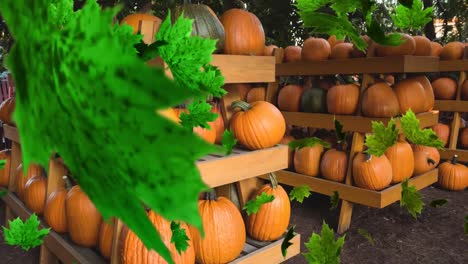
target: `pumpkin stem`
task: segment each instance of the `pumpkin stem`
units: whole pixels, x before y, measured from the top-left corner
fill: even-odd
[[[69,178],[67,177],[69,176],[65,176],[66,175],[62,176],[62,177],[64,181],[66,186],[66,190],[68,190],[72,188],[73,187],[71,182]]]
[[[406,136],[402,133],[398,135],[398,140],[399,142],[403,142],[406,141]]]
[[[217,197],[215,190],[211,190],[211,191],[205,193],[205,200],[214,201],[212,200],[217,201],[218,198]]]
[[[433,159],[429,158],[427,158],[427,163],[430,164],[434,165],[436,163]]]
[[[365,161],[368,162],[372,160],[372,155],[368,153],[365,153],[365,159],[366,157]]]
[[[335,77],[338,81],[338,82],[342,84],[346,84],[346,81],[345,80],[341,75],[337,74],[336,73]]]
[[[252,108],[250,104],[246,102],[242,101],[235,101],[231,104],[231,108],[233,109],[235,108],[239,108],[243,111],[247,111],[251,109]]]
[[[458,156],[459,155],[455,154],[454,155],[451,162],[453,164],[457,164],[458,160]]]
[[[273,173],[269,173],[269,178],[273,189],[277,188],[278,186],[278,182],[275,174]]]

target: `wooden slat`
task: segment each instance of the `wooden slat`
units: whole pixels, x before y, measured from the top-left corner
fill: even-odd
[[[458,155],[458,160],[462,162],[468,162],[468,150],[456,149],[445,149],[443,150],[439,150],[441,157],[441,159],[446,160],[444,159],[448,160],[452,159],[455,154]]]
[[[300,234],[296,234],[291,240],[292,245],[288,248],[286,257],[283,257],[281,253],[281,245],[284,239],[279,240],[274,242],[267,246],[259,249],[251,253],[238,258],[229,264],[261,264],[259,263],[277,264],[282,263],[288,259],[300,253]]]
[[[52,230],[44,239],[44,245],[59,258],[62,262],[66,263],[95,264],[107,263],[99,255],[89,248],[81,247],[74,244],[65,236],[62,236]],[[8,207],[12,210],[14,214],[20,217],[23,221],[30,217],[31,213],[17,197],[13,193],[9,192],[5,196],[1,197]],[[39,228],[49,228],[42,220]]]
[[[288,164],[288,146],[284,145],[279,145],[271,148],[248,152],[240,154],[223,157],[206,161],[198,162],[197,164],[204,182],[211,187],[215,187],[243,180],[261,175],[267,173],[281,170],[287,168]]]
[[[326,195],[331,196],[333,195],[334,191],[338,191],[340,199],[376,208],[383,208],[392,203],[398,201],[401,197],[401,184],[397,184],[380,191],[374,191],[323,179],[322,178],[312,177],[287,171],[276,172],[277,179],[281,183],[286,185],[295,186],[308,185],[312,191]],[[426,187],[436,182],[438,175],[438,168],[427,173],[410,178],[409,185],[414,185],[418,190]]]
[[[393,56],[389,57],[382,57],[360,58],[337,60],[332,60],[312,62],[298,62],[277,64],[276,69],[276,76],[291,76],[314,75],[354,74],[373,73],[391,73],[398,72],[402,73],[419,72],[437,72],[439,69],[439,59],[436,57],[410,56]]]
[[[439,61],[439,70],[440,72],[459,71],[468,71],[468,59],[464,59],[462,60],[445,61],[443,60]]]
[[[381,121],[386,125],[390,119],[388,118],[373,118],[350,115],[343,115],[321,114],[314,113],[292,112],[282,112],[282,113],[288,125],[293,125],[305,127],[321,128],[333,130],[334,128],[334,117],[342,123],[344,131],[351,131],[364,133],[368,133],[372,132],[372,121]],[[438,110],[429,112],[421,113],[416,115],[420,122],[420,127],[429,127],[437,124],[439,114]],[[395,120],[398,128],[400,127],[400,123],[398,119]]]
[[[18,131],[16,127],[5,124],[3,124],[4,134],[5,138],[6,138],[14,142],[19,143],[20,141]]]
[[[454,112],[468,112],[468,101],[454,100],[436,100],[434,105],[434,109],[437,110],[441,111]]]

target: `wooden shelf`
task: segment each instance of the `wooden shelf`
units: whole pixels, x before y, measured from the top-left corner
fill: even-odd
[[[348,115],[316,114],[318,113],[289,112],[283,112],[282,113],[288,125],[317,128],[322,128],[332,130],[334,129],[334,117],[343,124],[343,130],[347,131],[351,131],[364,133],[368,133],[372,132],[372,121],[381,121],[386,125],[391,118],[375,118],[358,116]],[[420,122],[420,127],[423,128],[432,126],[438,123],[439,111],[432,111],[430,112],[421,113],[416,115]],[[400,126],[400,122],[396,117],[396,122],[398,129]]]
[[[439,150],[441,157],[441,159],[450,160],[452,159],[455,154],[458,155],[458,160],[462,162],[468,162],[468,150],[456,149],[445,149],[443,150]]]
[[[468,59],[465,59],[461,60],[454,60],[450,61],[440,60],[439,63],[439,70],[440,72],[459,71],[468,71]]]
[[[14,142],[18,143],[20,142],[19,137],[18,131],[16,127],[8,125],[9,124],[3,124],[4,136],[6,138]]]
[[[457,112],[468,112],[468,101],[454,100],[436,100],[434,105],[434,109],[437,109],[438,111]]]
[[[332,196],[336,190],[339,194],[339,198],[343,200],[376,208],[383,208],[401,199],[401,184],[395,184],[381,191],[373,191],[346,184],[331,181],[321,178],[304,175],[293,172],[283,170],[275,173],[277,178],[280,183],[295,187],[303,185],[308,185],[312,191],[326,195]],[[409,183],[410,186],[414,186],[419,190],[431,185],[438,181],[438,169],[435,169],[427,173],[410,178]],[[262,175],[262,178],[266,179],[268,178]]]
[[[439,72],[439,60],[437,57],[415,56],[408,56],[377,57],[348,59],[338,60],[332,60],[312,62],[304,62],[282,63],[276,65],[276,76],[292,76],[315,75],[353,74],[374,73],[395,73],[428,72]]]
[[[52,251],[62,262],[66,263],[95,264],[103,264],[107,263],[102,257],[90,248],[82,247],[78,246],[71,241],[68,236],[59,234],[52,230],[50,232],[44,239],[44,245]],[[14,214],[18,216],[24,221],[32,214],[18,198],[15,194],[8,192],[2,198],[6,205],[11,209]],[[48,226],[45,222],[41,220],[40,228],[48,228]],[[4,188],[0,188],[1,191],[8,191]]]

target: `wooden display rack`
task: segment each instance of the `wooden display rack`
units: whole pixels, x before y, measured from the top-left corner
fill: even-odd
[[[255,151],[249,151],[235,147],[232,154],[228,156],[212,154],[200,159],[197,164],[204,183],[213,188],[217,187],[218,196],[232,196],[231,184],[236,183],[239,206],[243,206],[248,200],[250,193],[254,190],[258,181],[254,178],[264,174],[285,169],[288,165],[288,146],[278,145],[271,148]],[[40,264],[67,263],[95,264],[104,263],[119,263],[118,246],[120,233],[124,224],[118,219],[115,224],[111,258],[108,262],[92,249],[77,246],[65,235],[59,234],[51,230],[49,235],[44,239],[44,243],[41,247]],[[275,58],[271,56],[246,56],[214,55],[213,65],[218,66],[225,78],[225,83],[237,83],[252,82],[262,83],[275,81]],[[260,242],[248,238],[240,257],[229,263],[244,264],[268,262],[273,264],[282,262],[300,253],[300,235],[296,234],[291,241],[292,245],[288,249],[286,257],[281,255],[281,247],[284,237],[272,242]],[[7,219],[11,219],[15,216],[25,219],[29,217],[31,213],[14,193],[15,187],[15,175],[16,169],[21,162],[21,147],[17,128],[4,124],[5,138],[12,141],[12,152],[10,174],[10,182],[7,195],[2,198],[7,205]],[[50,160],[49,173],[47,180],[47,198],[52,191],[65,186],[61,176],[67,175],[67,169],[60,158]],[[222,115],[227,125],[232,112],[230,106],[231,102],[240,98],[237,92],[227,89],[229,93],[222,99]],[[140,26],[145,42],[150,44],[153,40],[147,36],[153,36],[153,22],[141,21]],[[155,59],[149,62],[150,66],[163,66],[161,59]],[[48,227],[46,223],[41,220],[42,227]],[[168,76],[172,76],[170,71],[166,71]]]
[[[347,172],[344,183],[335,182],[316,177],[312,177],[288,171],[276,172],[278,182],[293,186],[308,185],[312,191],[331,196],[337,191],[342,202],[337,231],[340,235],[349,229],[352,215],[353,203],[364,205],[377,208],[382,208],[401,199],[401,184],[395,184],[381,191],[373,191],[353,186],[352,171],[352,161],[356,154],[364,150],[365,134],[371,132],[371,121],[380,121],[387,123],[390,118],[371,118],[363,117],[360,112],[360,99],[356,116],[335,116],[343,125],[344,130],[353,132],[352,142],[350,147]],[[438,58],[434,57],[402,56],[378,58],[374,57],[346,59],[342,60],[332,60],[317,62],[306,62],[282,63],[283,57],[283,49],[276,49],[274,53],[277,61],[277,82],[270,84],[267,90],[267,101],[275,103],[279,88],[279,77],[286,76],[352,74],[363,74],[362,82],[360,90],[361,96],[373,78],[370,74],[393,73],[437,72],[439,68],[438,63]],[[287,124],[312,128],[334,129],[333,114],[323,114],[291,112],[283,112]],[[409,182],[419,190],[437,182],[438,170],[434,170],[411,178]],[[421,127],[428,127],[434,125],[438,122],[438,111],[417,114]],[[368,54],[372,56],[374,47],[370,46]]]
[[[468,112],[468,100],[462,100],[461,96],[462,90],[462,86],[465,80],[467,80],[468,64],[468,47],[465,47],[464,58],[465,59],[452,61],[439,61],[439,72],[460,72],[459,75],[458,85],[455,100],[436,100],[434,108],[442,112],[453,112],[454,114],[450,129],[449,143],[448,148],[440,151],[441,159],[451,159],[455,154],[458,155],[458,160],[464,162],[468,162],[468,150],[457,149],[458,138],[461,125],[461,113]]]

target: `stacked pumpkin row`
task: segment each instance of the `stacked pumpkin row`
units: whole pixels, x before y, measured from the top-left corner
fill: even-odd
[[[354,115],[360,106],[362,115],[367,117],[384,118],[394,117],[411,109],[415,114],[431,111],[434,106],[434,92],[431,83],[427,77],[423,75],[407,78],[397,82],[393,85],[394,79],[391,75],[381,79],[377,78],[363,93],[362,98],[361,105],[359,106],[360,87],[355,83],[346,83],[342,81],[335,84],[331,81],[324,79],[318,79],[310,85],[299,85],[293,84],[287,85],[281,88],[278,94],[277,104],[279,109],[283,111],[295,112],[326,113],[340,115]]]
[[[319,61],[339,59],[345,59],[367,57],[367,51],[361,51],[356,48],[354,44],[345,42],[344,40],[337,40],[335,36],[331,36],[327,39],[310,37],[304,41],[303,46],[287,46],[284,50],[283,62],[313,61]],[[386,46],[375,43],[375,55],[380,57],[408,55],[421,56],[432,56],[439,57],[443,60],[458,60],[463,58],[464,48],[468,43],[456,42],[449,43],[444,46],[436,42],[431,41],[427,38],[423,36],[411,36],[407,34],[401,34],[402,45],[396,46]],[[362,39],[370,46],[373,41],[367,36],[362,36]],[[271,45],[268,50],[278,47]]]

